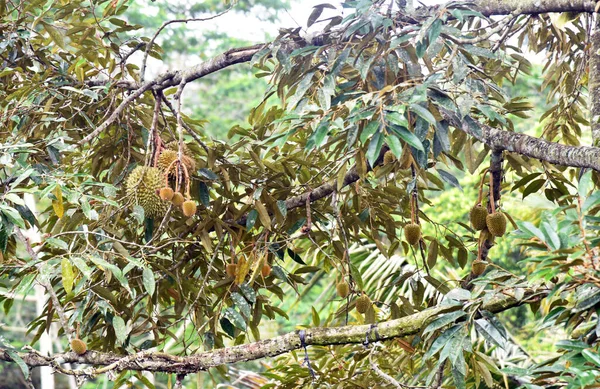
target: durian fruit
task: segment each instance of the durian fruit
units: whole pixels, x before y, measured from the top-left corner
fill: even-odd
[[[486,220],[487,227],[490,232],[493,236],[500,237],[504,235],[506,231],[507,223],[506,218],[502,212],[496,212],[487,215]]]
[[[341,281],[336,284],[336,288],[338,296],[342,298],[346,298],[349,295],[350,291],[348,283],[344,281]]]
[[[365,294],[364,294],[357,298],[356,303],[356,309],[359,313],[364,314],[368,309],[371,305],[372,303],[369,297]]]
[[[226,273],[229,277],[234,278],[235,278],[237,266],[235,263],[230,263],[226,265]]]
[[[392,151],[390,150],[389,150],[384,154],[384,158],[383,163],[385,165],[394,162],[396,159]]]
[[[157,167],[162,171],[165,172],[168,167],[171,166],[171,170],[169,172],[170,175],[174,176],[176,171],[175,164],[173,161],[177,160],[178,156],[178,151],[166,149],[160,153],[157,163]],[[185,166],[189,175],[195,171],[196,165],[195,161],[190,157],[184,154],[182,157],[182,162]]]
[[[472,262],[471,272],[476,276],[481,276],[485,271],[487,267],[487,263],[479,259],[478,259]]]
[[[404,226],[404,235],[406,240],[410,245],[414,245],[419,242],[421,235],[421,229],[419,225],[414,223],[411,223]]]
[[[262,276],[264,277],[268,277],[271,273],[272,268],[271,267],[268,263],[265,263],[262,268],[261,271]]]
[[[165,145],[165,148],[169,150],[178,151],[179,149],[179,142],[178,140],[174,140],[172,141],[171,141]],[[183,154],[191,158],[193,155],[189,147],[186,143],[183,143]]]
[[[87,350],[87,346],[85,342],[78,338],[75,338],[71,340],[70,344],[71,348],[76,354],[81,355],[85,354]]]
[[[475,205],[470,211],[469,216],[471,224],[475,230],[482,230],[486,228],[486,219],[488,214],[487,209],[480,205]]]
[[[186,217],[190,217],[194,215],[196,213],[197,207],[195,202],[191,200],[186,200],[182,205],[182,210],[184,214]]]
[[[175,192],[171,200],[172,204],[176,206],[180,206],[184,203],[184,199],[183,195],[179,192]]]
[[[160,189],[159,195],[162,200],[169,201],[173,198],[174,192],[172,188],[167,186]]]
[[[126,195],[131,201],[133,205],[140,205],[144,210],[146,217],[151,218],[158,216],[162,216],[166,211],[168,207],[167,203],[161,200],[159,196],[160,189],[164,186],[164,177],[162,173],[157,167],[138,166],[130,173],[125,183],[126,189]]]

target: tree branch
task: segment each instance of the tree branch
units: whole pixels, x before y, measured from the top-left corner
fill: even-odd
[[[76,363],[105,367],[99,368],[84,368],[65,372],[72,375],[93,376],[110,371],[137,370],[187,374],[205,370],[212,367],[239,362],[253,360],[280,355],[303,347],[298,330],[284,335],[243,345],[228,347],[181,357],[158,352],[154,353],[146,351],[126,356],[109,353],[90,351],[81,356],[71,352],[46,356],[34,352],[18,354],[29,367],[46,366],[56,366],[60,363]],[[377,323],[378,340],[386,340],[416,334],[440,314],[460,309],[464,304],[448,305],[436,306],[399,319]],[[359,344],[365,342],[365,334],[372,332],[372,325],[349,325],[340,327],[326,327],[305,329],[305,344],[322,346],[346,344]],[[527,289],[522,300],[517,300],[511,290],[504,290],[482,305],[480,309],[495,313],[501,312],[520,305],[539,301],[549,293],[546,289],[537,290]],[[0,360],[14,362],[5,348],[0,348]]]
[[[548,141],[528,135],[496,129],[481,123],[478,123],[481,128],[479,132],[470,127],[466,121],[460,119],[448,111],[443,110],[444,115],[454,127],[460,129],[488,146],[493,150],[505,150],[533,158],[553,164],[572,167],[590,168],[600,172],[600,148],[585,146],[570,146]]]
[[[599,146],[600,140],[600,18],[598,14],[594,14],[593,28],[590,39],[589,74],[588,83],[590,110],[590,123],[592,134],[592,146]]]

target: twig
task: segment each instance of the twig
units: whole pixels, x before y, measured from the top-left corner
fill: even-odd
[[[145,92],[149,90],[156,85],[172,77],[177,73],[174,72],[166,72],[155,79],[145,83],[127,97],[121,103],[105,121],[93,131],[77,143],[81,146],[88,143],[111,125],[129,104],[135,100]]]
[[[162,25],[155,33],[150,41],[147,45],[145,50],[140,75],[140,79],[142,83],[144,80],[145,72],[147,63],[147,59],[150,51],[153,45],[155,40],[164,28],[171,24],[176,23],[184,23],[198,21],[207,21],[218,17],[223,15],[232,9],[234,2],[232,5],[224,11],[215,15],[209,17],[203,18],[176,19],[165,22]]]
[[[69,341],[72,339],[72,335],[73,329],[69,327],[67,318],[63,308],[53,288],[49,279],[47,280],[41,275],[35,279],[46,291],[50,295],[54,308],[57,313],[62,328],[67,336]],[[15,234],[18,238],[25,246],[26,250],[32,258],[35,263],[36,268],[40,274],[44,273],[42,266],[37,254],[33,249],[28,239],[23,234],[19,227],[15,226]]]
[[[444,360],[438,369],[437,373],[436,374],[436,379],[435,383],[432,387],[431,389],[440,389],[443,383],[444,376],[443,374],[447,360]]]

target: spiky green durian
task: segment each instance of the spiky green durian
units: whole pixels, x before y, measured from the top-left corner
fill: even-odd
[[[162,200],[159,196],[159,191],[164,185],[164,177],[162,173],[157,167],[138,166],[130,173],[126,181],[126,195],[132,205],[140,205],[144,210],[145,216],[149,218],[153,218],[158,216],[162,216],[166,211],[168,207],[168,203]]]
[[[486,218],[488,214],[487,209],[479,205],[475,205],[471,210],[469,214],[471,224],[475,230],[482,230],[486,228]]]

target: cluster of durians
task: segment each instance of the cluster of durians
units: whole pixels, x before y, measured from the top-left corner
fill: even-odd
[[[507,219],[501,211],[495,211],[489,214],[487,209],[478,203],[471,210],[469,214],[471,224],[473,228],[479,231],[487,229],[492,236],[496,237],[500,237],[505,234],[507,226]]]
[[[125,183],[127,197],[133,205],[140,205],[144,210],[145,216],[149,218],[159,217],[165,214],[170,202],[174,205],[181,208],[184,215],[189,218],[196,213],[196,203],[189,197],[189,191],[186,199],[181,192],[173,190],[169,184],[169,177],[175,177],[178,171],[177,166],[178,155],[176,142],[171,142],[160,154],[155,167],[149,166],[138,166],[131,171]],[[189,188],[189,173],[195,169],[195,162],[188,148],[184,147],[184,154],[181,163],[183,167],[185,182]]]

